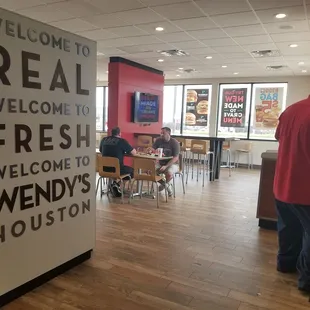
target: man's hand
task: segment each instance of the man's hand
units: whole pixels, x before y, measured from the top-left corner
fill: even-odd
[[[166,166],[162,166],[159,170],[161,172],[165,172],[163,171],[167,170],[168,167]]]

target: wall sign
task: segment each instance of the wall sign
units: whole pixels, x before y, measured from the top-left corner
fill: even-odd
[[[233,89],[229,88],[224,88],[222,92],[222,100],[221,123],[221,127],[237,127],[241,128],[245,126],[246,110],[247,92],[247,88],[237,88]]]
[[[94,195],[95,173],[95,124],[96,46],[94,42],[0,9],[0,191],[0,296],[52,269],[92,249],[95,241],[95,199]]]

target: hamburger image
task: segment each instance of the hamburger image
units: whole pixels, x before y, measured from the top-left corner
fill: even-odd
[[[194,90],[187,90],[187,101],[188,103],[192,102],[196,103],[197,101],[198,95],[197,97],[197,92]]]
[[[273,128],[277,127],[278,122],[278,118],[264,118],[263,121],[263,125],[264,127]]]
[[[204,115],[208,114],[208,102],[207,100],[204,100],[200,101],[197,105],[196,109],[198,114],[202,114]]]
[[[185,124],[188,125],[195,125],[196,123],[196,116],[192,113],[186,113],[186,117]]]

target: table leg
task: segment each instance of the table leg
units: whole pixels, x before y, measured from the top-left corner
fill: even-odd
[[[214,179],[215,172],[215,168],[213,164],[214,163],[216,167],[216,153],[215,142],[216,141],[212,140],[210,142],[210,152],[212,152],[209,157],[209,164],[208,162],[209,167],[209,171],[212,171],[212,173],[209,173],[209,180],[211,183]],[[214,156],[215,158],[212,157]]]
[[[217,153],[216,158],[217,156],[216,163],[216,168],[215,179],[219,179],[220,175],[221,162],[222,152],[223,145],[223,141],[217,141]]]

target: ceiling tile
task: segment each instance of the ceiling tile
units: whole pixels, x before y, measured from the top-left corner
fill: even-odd
[[[97,30],[93,30],[87,31],[77,32],[77,34],[90,39],[93,40],[101,40],[110,39],[118,37],[117,35],[109,31],[108,31],[101,29],[95,29]]]
[[[149,44],[143,45],[139,45],[123,47],[120,48],[121,50],[126,52],[129,53],[133,53],[152,52],[156,52],[159,50],[166,50],[174,48],[170,45],[163,43],[160,44],[155,44],[147,45]],[[158,55],[160,55],[159,53]]]
[[[252,10],[248,4],[247,0],[218,0],[214,1],[206,0],[196,0],[197,5],[205,11],[209,16],[222,14],[235,13],[250,11]]]
[[[292,6],[301,5],[303,4],[303,0],[249,0],[250,3],[255,10],[262,9],[278,8],[282,8],[288,6]]]
[[[131,23],[133,25],[143,24],[153,22],[159,22],[164,21],[164,18],[152,11],[151,9],[147,8],[142,8],[144,9],[133,10],[115,13],[115,16],[121,19]]]
[[[215,21],[219,26],[223,27],[240,26],[245,25],[258,24],[259,22],[253,12],[242,12],[244,13],[229,14],[212,16],[213,21]]]
[[[285,22],[288,22],[301,20],[305,20],[306,14],[305,16],[305,11],[303,6],[297,6],[293,7],[281,8],[281,13],[283,13],[287,14],[287,17],[285,18]],[[266,10],[257,10],[256,13],[263,24],[264,23],[270,23],[279,21],[275,18],[275,15],[279,13],[279,9],[270,9]]]
[[[98,9],[91,5],[87,3],[83,2],[83,0],[68,0],[70,1],[65,1],[52,3],[48,5],[49,8],[64,11],[75,17],[79,17],[90,16],[99,14],[100,12],[98,13]]]
[[[273,42],[273,41],[269,35],[258,35],[254,36],[236,37],[233,38],[238,44],[243,45],[247,44],[268,43]]]
[[[207,47],[202,43],[198,41],[192,40],[191,41],[181,42],[177,42],[173,43],[173,46],[176,48],[187,51],[187,49],[190,49],[202,47]]]
[[[143,4],[137,0],[127,0],[123,1],[115,0],[83,0],[86,2],[96,7],[103,13],[112,13],[124,11],[137,9],[142,8],[147,6]]]
[[[223,38],[219,39],[205,40],[202,40],[203,43],[211,47],[224,46],[229,46],[236,45],[236,43],[230,38]]]
[[[137,45],[142,44],[154,44],[163,42],[156,37],[151,35],[144,35],[146,36],[130,37],[130,41]]]
[[[168,33],[179,32],[180,30],[180,28],[176,26],[169,22],[167,22],[161,21],[163,22],[159,22],[144,24],[139,24],[137,27],[142,30],[151,34],[161,34]],[[161,27],[165,29],[161,32],[156,31],[155,27]]]
[[[307,21],[305,20],[303,21],[298,21],[288,22],[268,23],[264,24],[264,28],[271,34],[276,33],[280,33],[299,32],[304,32],[309,31],[309,26]],[[288,30],[288,27],[292,27],[290,28]]]
[[[32,8],[19,10],[18,13],[19,13],[33,19],[40,20],[38,21],[49,23],[73,18],[74,17],[67,12],[59,10],[56,10],[48,6],[44,5],[43,6],[39,6]]]
[[[97,52],[100,52],[104,54],[104,56],[109,57],[123,55],[127,54],[127,53],[119,49],[113,48],[106,48],[101,45],[98,44],[97,48]]]
[[[273,34],[271,36],[275,43],[276,42],[286,42],[305,41],[310,41],[310,31],[306,32],[289,33]]]
[[[110,28],[114,27],[127,26],[131,25],[131,23],[122,19],[115,15],[117,14],[115,13],[111,14],[106,14],[98,15],[90,17],[83,17],[82,19],[92,24],[102,28]]]
[[[133,26],[125,26],[127,27],[122,27],[108,28],[107,30],[112,33],[113,33],[118,36],[123,37],[128,37],[145,35],[146,34],[145,31],[142,30],[137,27]]]
[[[238,26],[236,27],[231,27],[223,28],[223,29],[228,35],[233,37],[238,36],[248,36],[257,35],[266,34],[266,32],[261,25],[257,24],[259,25]]]
[[[288,43],[277,43],[277,45],[281,52],[283,56],[288,55],[309,55],[310,53],[310,41],[306,42],[294,42],[298,44],[298,47],[296,48],[291,48]]]
[[[231,46],[221,46],[213,47],[215,51],[217,51],[219,53],[241,53],[245,51],[239,46],[237,45],[233,45]]]
[[[161,40],[162,40],[166,42],[172,42],[170,43],[178,42],[182,42],[192,40],[192,37],[188,35],[184,32],[177,32],[177,33],[159,34],[156,36]]]
[[[94,29],[98,28],[95,26],[90,24],[83,20],[76,18],[72,19],[69,19],[61,21],[49,23],[53,26],[73,33],[80,31],[85,31]]]
[[[188,2],[191,0],[141,0],[141,2],[148,6],[157,6],[171,4],[186,2]]]
[[[188,34],[200,40],[201,39],[205,39],[222,38],[226,38],[228,37],[226,33],[222,30],[219,27],[218,29],[202,30],[189,31]]]
[[[217,28],[213,21],[206,17],[201,17],[199,18],[194,18],[186,19],[174,20],[173,23],[179,27],[187,31],[193,30],[204,29],[208,29]]]
[[[22,0],[0,0],[0,7],[8,10],[15,11],[17,10],[24,9],[41,5],[42,5],[46,4],[42,1],[40,0],[30,0],[26,1]]]
[[[116,39],[112,39],[106,40],[98,41],[98,46],[99,46],[104,49],[105,48],[111,48],[109,47],[115,48],[129,46],[134,45],[131,41],[125,38],[114,38]]]
[[[212,49],[207,47],[202,47],[198,48],[186,49],[186,52],[190,54],[191,55],[205,55],[202,57],[205,57],[209,55],[213,55],[212,56],[216,53],[215,50]]]
[[[172,20],[176,20],[186,18],[202,17],[205,15],[191,2],[185,2],[187,3],[174,4],[161,6],[157,6],[153,8],[156,12],[167,18]]]

